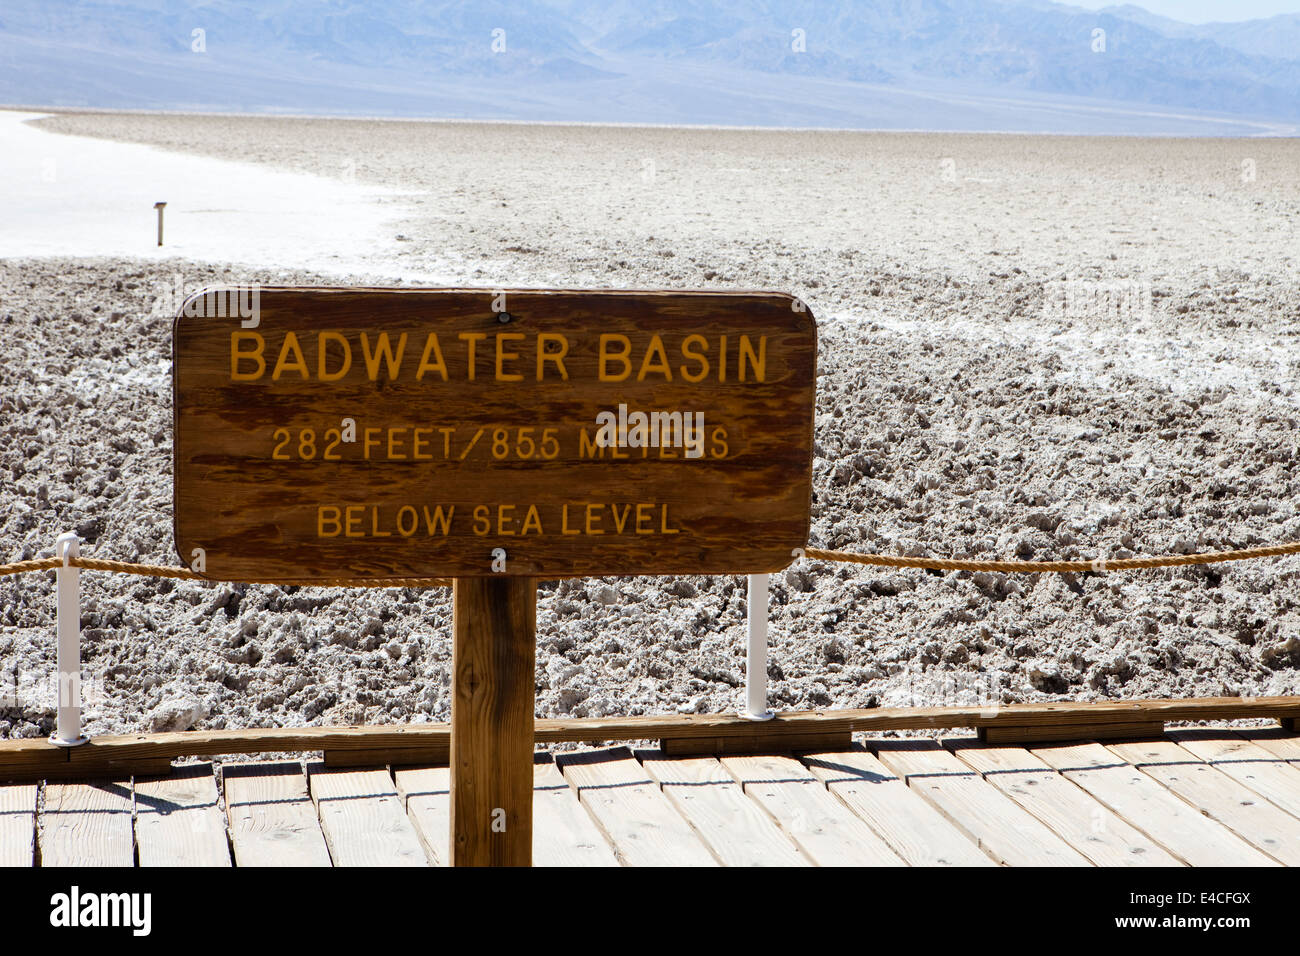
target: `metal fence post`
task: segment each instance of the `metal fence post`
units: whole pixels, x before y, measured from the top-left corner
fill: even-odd
[[[746,684],[746,705],[740,715],[755,720],[769,720],[775,715],[767,707],[768,616],[769,612],[769,574],[750,574],[747,580],[747,613],[748,635]]]
[[[70,564],[70,559],[79,556],[79,538],[74,531],[59,536],[56,542],[56,554],[64,563],[56,571],[57,601],[57,725],[55,734],[50,738],[52,743],[59,746],[70,747],[86,743],[88,739],[81,732],[80,586],[78,568]]]

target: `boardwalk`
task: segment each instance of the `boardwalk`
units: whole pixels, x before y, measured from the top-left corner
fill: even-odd
[[[835,753],[676,757],[623,747],[537,755],[535,767],[535,864],[555,866],[1026,866],[1273,866],[1300,863],[1300,737],[1278,730],[1197,729],[1140,742],[986,746],[968,738],[929,740],[870,739]],[[448,864],[449,773],[446,767],[338,770],[314,762],[191,764],[164,778],[0,785],[0,865],[133,866],[422,866]]]

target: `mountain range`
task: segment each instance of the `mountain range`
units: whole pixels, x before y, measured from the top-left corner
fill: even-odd
[[[1229,24],[1191,25],[1124,4],[1093,12],[1044,0],[439,0],[366,3],[351,0],[204,0],[6,0],[0,8],[0,103],[23,106],[457,118],[466,119],[1206,135],[1294,134],[1300,126],[1300,13]]]

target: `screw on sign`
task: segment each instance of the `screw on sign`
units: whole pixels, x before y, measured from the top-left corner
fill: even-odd
[[[252,324],[225,307],[228,290],[205,290],[183,305],[174,326],[175,540],[182,557],[202,548],[207,578],[291,583],[445,576],[455,577],[452,733],[452,853],[456,864],[521,864],[531,861],[532,730],[536,579],[577,575],[765,573],[786,568],[809,531],[816,344],[815,322],[801,302],[779,293],[264,288]]]

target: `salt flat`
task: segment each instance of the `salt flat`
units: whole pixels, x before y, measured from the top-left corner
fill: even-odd
[[[46,141],[140,150],[142,169],[221,161],[251,177],[313,177],[314,191],[284,194],[278,220],[250,229],[252,203],[221,219],[215,194],[178,219],[177,245],[151,249],[155,197],[143,189],[79,240],[71,211],[60,229],[39,233],[26,197],[23,239],[3,232],[0,266],[0,560],[49,553],[58,532],[78,526],[95,555],[171,562],[169,290],[211,281],[393,282],[609,288],[768,288],[799,294],[820,320],[813,543],[827,547],[955,557],[1086,558],[1196,551],[1300,539],[1300,241],[1300,140],[1151,139],[556,126],[125,114],[64,114],[35,122]],[[1204,568],[1068,577],[879,572],[805,562],[774,578],[771,675],[774,706],[786,708],[1300,692],[1300,557]],[[445,591],[386,593],[177,583],[86,574],[90,730],[446,719],[450,667],[449,600]],[[542,589],[538,620],[538,714],[583,716],[734,709],[743,677],[744,582],[736,578],[565,581]],[[0,582],[0,657],[29,688],[53,665],[51,583],[42,575]],[[29,689],[23,705],[0,711],[0,735],[46,734],[53,710]],[[325,195],[346,198],[343,230],[314,203]],[[1,160],[29,178],[41,168],[30,154]],[[219,195],[239,193],[227,171]]]

